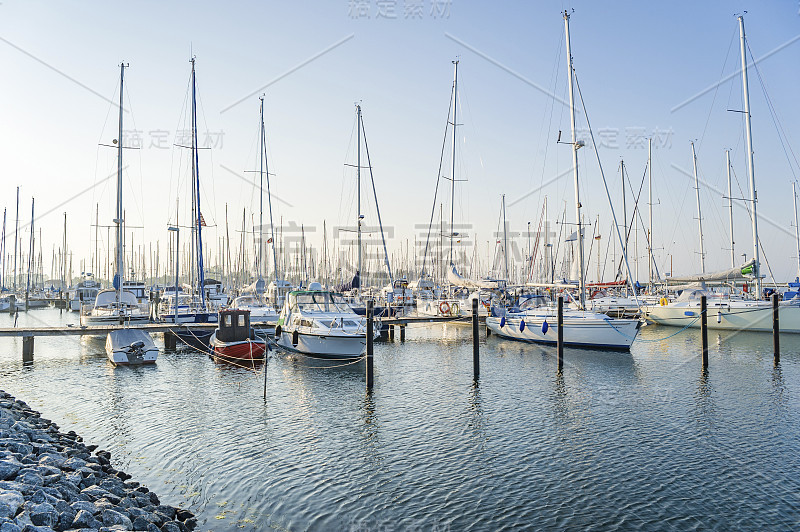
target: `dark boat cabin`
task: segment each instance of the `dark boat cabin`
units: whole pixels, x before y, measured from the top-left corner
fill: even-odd
[[[224,342],[231,342],[244,341],[250,338],[250,310],[238,310],[232,309],[230,310],[224,310],[219,312],[219,317],[217,339]]]

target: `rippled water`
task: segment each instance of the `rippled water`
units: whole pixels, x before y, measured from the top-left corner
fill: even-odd
[[[473,385],[470,328],[457,325],[409,327],[406,343],[375,344],[375,392],[366,396],[363,363],[342,367],[319,361],[278,354],[268,364],[266,404],[263,399],[264,373],[218,364],[197,352],[162,353],[155,368],[114,368],[105,358],[102,339],[37,338],[34,364],[22,366],[21,339],[0,338],[0,387],[87,440],[111,451],[114,465],[155,490],[166,504],[188,507],[198,515],[201,530],[405,529],[474,530],[525,528],[664,529],[799,529],[800,520],[800,337],[783,335],[781,365],[774,368],[770,334],[711,334],[710,371],[701,372],[698,331],[688,331],[666,341],[655,341],[676,329],[646,326],[629,354],[566,349],[563,377],[556,374],[555,349],[489,338],[482,340],[480,384]],[[77,315],[48,308],[18,315],[20,326],[77,322]],[[13,318],[0,314],[0,326],[11,326]]]

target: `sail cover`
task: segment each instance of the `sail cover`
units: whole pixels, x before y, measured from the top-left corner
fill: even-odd
[[[447,279],[452,285],[462,287],[477,289],[496,289],[500,288],[501,281],[492,279],[474,280],[465,278],[458,273],[454,265],[451,263],[450,268],[447,272]]]
[[[334,287],[334,291],[339,292],[347,292],[351,290],[356,289],[360,287],[360,276],[358,271],[356,273],[350,282],[341,284]]]
[[[702,274],[695,274],[683,276],[667,277],[665,280],[667,284],[684,284],[688,283],[721,282],[745,281],[753,279],[755,260],[752,259],[740,267],[714,272]]]

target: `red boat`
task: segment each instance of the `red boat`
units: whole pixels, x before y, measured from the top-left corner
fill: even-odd
[[[266,341],[256,336],[250,326],[250,310],[234,310],[219,311],[218,326],[209,342],[214,357],[232,361],[263,361],[267,350]]]

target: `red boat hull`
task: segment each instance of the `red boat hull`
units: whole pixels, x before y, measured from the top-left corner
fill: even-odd
[[[266,349],[266,342],[259,340],[249,340],[251,341],[225,343],[217,341],[212,343],[214,355],[224,359],[235,360],[263,360]]]

